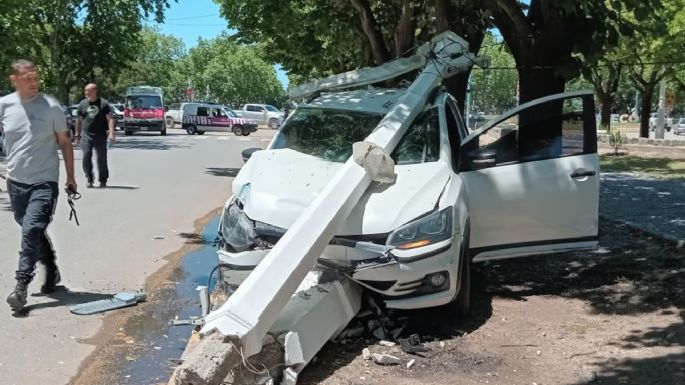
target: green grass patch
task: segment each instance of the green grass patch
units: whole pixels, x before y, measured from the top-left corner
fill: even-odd
[[[652,175],[656,177],[665,178],[685,178],[685,159],[655,158],[640,157],[631,155],[616,156],[610,155],[600,155],[601,169],[607,171],[644,173]]]

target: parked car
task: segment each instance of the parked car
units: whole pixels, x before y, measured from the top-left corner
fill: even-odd
[[[680,118],[677,124],[675,125],[674,126],[673,131],[675,135],[685,134],[685,118]]]
[[[198,103],[183,103],[182,120],[183,118],[182,128],[190,135],[197,134],[201,135],[208,131],[231,132],[239,136],[247,136],[251,133],[257,131],[257,124],[253,121],[239,117],[231,110],[227,107],[218,104]]]
[[[410,309],[438,306],[452,302],[460,312],[467,310],[470,293],[470,263],[529,255],[593,249],[598,241],[599,167],[593,93],[589,91],[554,95],[530,102],[500,116],[472,132],[467,131],[454,98],[444,91],[438,91],[427,100],[390,156],[394,159],[396,180],[391,184],[374,184],[360,197],[319,259],[321,264],[339,271],[382,298],[387,308]],[[242,153],[248,160],[234,180],[233,195],[226,203],[220,224],[218,262],[241,267],[224,276],[225,284],[235,287],[263,259],[332,178],[350,161],[353,144],[366,138],[406,91],[377,89],[327,93],[296,109],[282,126],[267,150],[248,149]]]
[[[262,104],[245,104],[239,111],[244,118],[254,121],[259,125],[266,125],[272,129],[278,129],[285,119],[285,113],[270,105]]]
[[[652,131],[656,129],[656,125],[658,114],[659,113],[651,113],[650,115],[649,122],[649,126]],[[670,131],[674,123],[674,119],[667,116],[665,116],[665,129],[666,131]]]

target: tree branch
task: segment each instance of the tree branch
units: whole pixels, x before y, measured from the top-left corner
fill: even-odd
[[[389,54],[387,49],[381,32],[377,22],[372,12],[368,0],[350,0],[352,5],[359,15],[362,29],[368,40],[372,50],[375,63],[378,65],[385,63],[389,60]]]
[[[519,57],[518,53],[522,50],[533,31],[520,6],[516,0],[483,0],[483,6],[491,11],[494,19],[495,24],[499,29],[515,57]]]

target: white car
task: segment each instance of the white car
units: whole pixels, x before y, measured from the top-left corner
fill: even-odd
[[[675,125],[673,130],[675,135],[678,135],[685,134],[685,118],[680,118],[677,124]]]
[[[318,260],[322,268],[339,270],[368,290],[379,293],[388,308],[411,309],[438,306],[453,302],[459,312],[468,312],[470,293],[470,263],[536,254],[592,249],[597,246],[598,234],[599,167],[593,96],[591,92],[566,93],[537,100],[518,107],[471,133],[467,131],[453,99],[448,93],[436,92],[426,104],[392,154],[395,164],[396,182],[390,185],[373,184],[364,194]],[[263,258],[352,154],[352,144],[365,139],[406,90],[361,90],[322,94],[308,104],[299,106],[283,125],[266,150],[246,150],[244,157],[250,157],[233,182],[233,195],[226,203],[220,225],[219,263],[225,263],[222,273],[226,287],[237,287]]]
[[[655,130],[656,128],[657,121],[658,117],[658,113],[651,113],[650,116],[649,120],[649,124],[650,130]],[[667,116],[665,116],[664,125],[664,129],[669,132],[674,124],[674,119]]]

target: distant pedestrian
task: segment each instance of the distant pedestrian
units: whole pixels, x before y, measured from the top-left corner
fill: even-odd
[[[32,62],[25,60],[17,60],[12,63],[10,80],[17,91],[0,99],[0,130],[4,131],[7,160],[7,184],[10,201],[15,220],[21,227],[21,249],[18,266],[15,276],[17,283],[13,292],[8,296],[7,301],[14,311],[21,311],[27,302],[27,288],[34,275],[35,265],[39,261],[46,266],[46,279],[40,291],[44,293],[52,293],[61,279],[56,263],[54,251],[46,231],[54,213],[58,194],[59,165],[58,146],[61,150],[67,174],[66,187],[75,192],[77,187],[74,177],[73,151],[64,114],[58,102],[51,97],[39,92],[39,71]]]
[[[93,150],[95,150],[97,162],[99,186],[105,188],[109,177],[109,172],[107,158],[107,137],[111,143],[115,143],[115,121],[112,116],[112,108],[108,102],[98,96],[97,86],[92,83],[85,86],[85,94],[86,98],[81,101],[78,108],[76,127],[76,145],[80,144],[83,154],[83,170],[86,176],[89,188],[93,188],[94,180],[93,165],[92,160]]]

